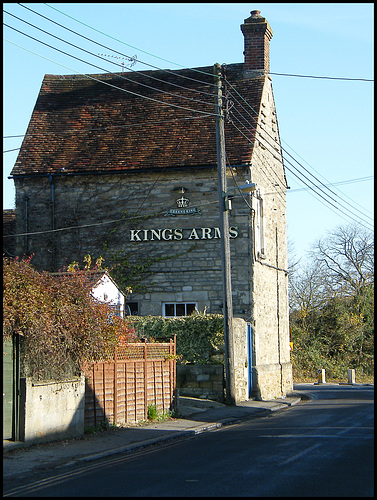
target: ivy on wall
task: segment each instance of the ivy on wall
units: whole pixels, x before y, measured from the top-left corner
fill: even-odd
[[[150,292],[154,285],[153,276],[155,272],[154,265],[165,261],[181,258],[191,252],[197,247],[196,241],[187,249],[178,251],[170,254],[163,253],[157,248],[150,248],[146,254],[145,249],[134,244],[130,246],[125,243],[125,235],[133,228],[141,224],[141,222],[146,222],[160,216],[159,212],[148,215],[142,215],[135,213],[130,213],[122,209],[122,218],[117,223],[113,229],[103,236],[102,247],[102,253],[105,257],[106,263],[111,268],[109,272],[122,291],[129,287],[132,288],[133,292],[142,294]]]
[[[224,320],[223,315],[209,315],[199,312],[189,316],[168,318],[159,316],[131,316],[126,319],[130,327],[134,328],[138,337],[145,338],[149,341],[157,340],[161,338],[171,338],[176,335],[176,354],[181,357],[177,362],[180,364],[186,364],[190,363],[199,364],[218,364],[223,362],[224,342]]]

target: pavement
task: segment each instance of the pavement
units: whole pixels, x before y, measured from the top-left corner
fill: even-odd
[[[248,400],[231,406],[210,400],[185,397],[179,396],[178,414],[180,418],[168,418],[161,421],[149,421],[122,427],[112,427],[107,430],[85,435],[81,437],[28,446],[23,443],[3,440],[3,479],[49,469],[65,467],[90,461],[120,453],[128,453],[143,448],[176,439],[181,439],[245,420],[265,416],[275,411],[282,410],[297,404],[302,400],[300,394],[294,393],[284,398],[265,401]]]

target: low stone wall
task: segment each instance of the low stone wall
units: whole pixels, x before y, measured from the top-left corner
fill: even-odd
[[[233,318],[232,326],[233,332],[234,369],[234,376],[235,392],[234,390],[235,403],[248,400],[249,398],[248,365],[249,361],[248,359],[247,336],[247,323],[241,318]]]
[[[181,396],[192,397],[207,399],[223,402],[224,400],[224,390],[225,386],[224,369],[224,365],[177,365],[177,388]]]
[[[21,378],[20,413],[20,440],[30,444],[70,438],[84,434],[85,383],[85,376],[73,380],[58,382],[37,383],[28,378]]]
[[[177,365],[177,387],[180,395],[190,397],[204,398],[222,402],[225,400],[225,370],[223,364],[219,364],[209,365]],[[248,400],[249,385],[248,378],[248,359],[247,336],[247,324],[243,318],[233,318],[233,331],[234,379],[234,395],[236,403],[243,401]],[[216,357],[224,360],[224,355],[222,354]]]

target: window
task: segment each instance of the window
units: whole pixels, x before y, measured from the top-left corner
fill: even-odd
[[[254,240],[255,254],[257,258],[265,258],[265,247],[264,214],[264,203],[262,194],[261,190],[258,190],[253,197],[254,221]]]
[[[163,306],[163,316],[168,317],[174,317],[187,316],[192,314],[197,308],[197,303],[164,303]]]
[[[125,316],[136,315],[140,314],[139,313],[139,306],[138,302],[127,302],[125,305]]]

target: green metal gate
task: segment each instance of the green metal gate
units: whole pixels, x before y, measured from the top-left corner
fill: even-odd
[[[13,336],[12,338],[6,341],[3,340],[3,439],[12,440],[18,439],[18,418],[19,376],[19,351],[18,336]]]

